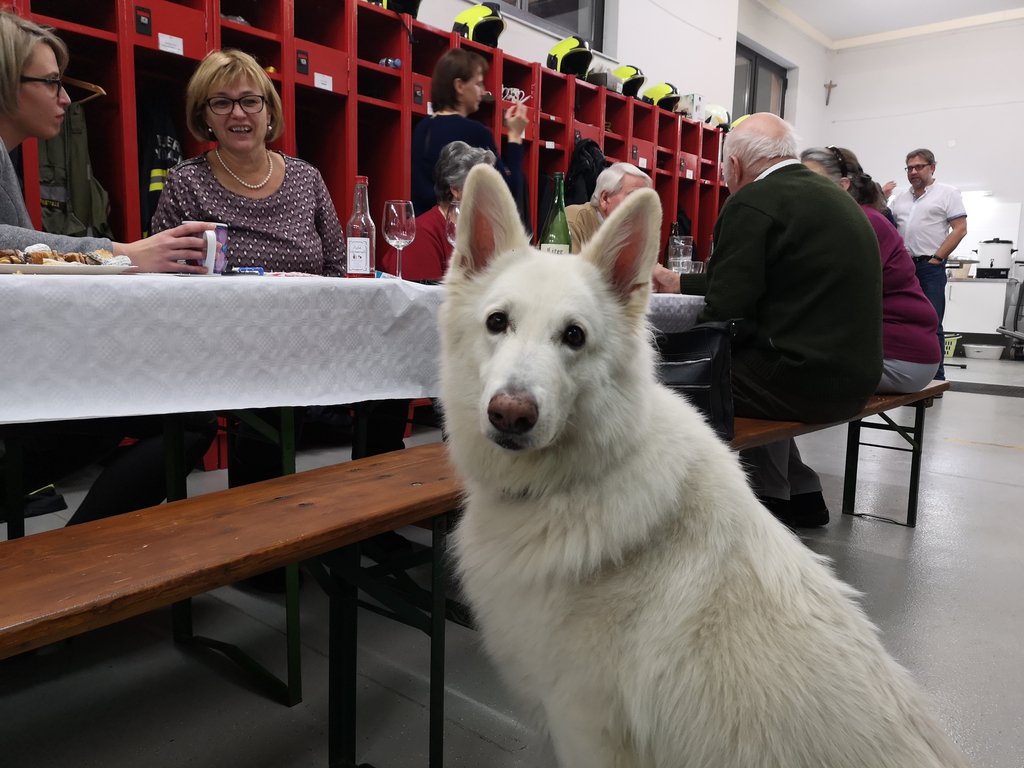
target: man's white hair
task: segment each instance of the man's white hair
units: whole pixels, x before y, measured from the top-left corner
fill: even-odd
[[[652,185],[650,177],[634,165],[624,162],[616,162],[601,172],[596,181],[595,190],[590,200],[592,206],[597,207],[602,192],[606,192],[610,195],[617,193],[621,188],[624,176],[628,175],[643,179],[646,187],[651,189]]]
[[[740,131],[728,134],[725,139],[725,157],[736,156],[745,167],[764,159],[777,158],[798,158],[799,138],[793,128],[788,123],[784,123],[785,128],[780,136],[768,136],[752,131]]]

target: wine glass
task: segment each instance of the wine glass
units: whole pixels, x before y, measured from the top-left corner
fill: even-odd
[[[408,200],[387,200],[384,207],[383,224],[383,235],[388,244],[395,248],[397,252],[396,273],[398,277],[402,277],[402,249],[413,242],[416,232],[415,216],[412,202]]]
[[[460,213],[460,202],[452,200],[449,204],[446,216],[445,227],[445,231],[446,237],[451,246],[455,247],[457,236],[457,225]]]

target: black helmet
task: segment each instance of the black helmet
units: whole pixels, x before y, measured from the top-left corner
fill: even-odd
[[[420,0],[367,0],[371,3],[396,12],[410,14],[413,18],[417,18]]]
[[[458,14],[455,18],[453,26],[453,31],[470,40],[493,47],[497,47],[499,37],[504,30],[506,26],[497,3],[485,2],[474,5]]]
[[[593,56],[589,42],[585,39],[577,36],[573,36],[563,39],[551,48],[547,57],[547,67],[562,73],[574,75],[581,77],[585,76],[590,66]]]

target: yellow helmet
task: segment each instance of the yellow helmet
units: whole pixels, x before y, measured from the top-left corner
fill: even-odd
[[[581,77],[585,76],[590,66],[593,56],[589,42],[582,37],[572,36],[560,41],[550,49],[547,58],[547,67],[562,73],[574,75]]]
[[[640,69],[631,65],[623,65],[611,71],[612,75],[618,78],[622,81],[622,94],[628,96],[636,96],[645,80],[645,76]]]
[[[732,122],[729,126],[729,130],[734,129],[750,116],[749,113],[741,116],[732,121]]]
[[[669,110],[674,110],[678,104],[680,96],[675,86],[670,83],[667,82],[654,85],[644,91],[642,97],[642,101],[654,104],[662,108]]]
[[[474,5],[458,14],[454,19],[453,30],[463,37],[476,42],[493,47],[497,47],[498,40],[506,25],[497,3],[485,2]]]

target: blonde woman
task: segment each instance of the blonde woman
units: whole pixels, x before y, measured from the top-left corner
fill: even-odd
[[[235,50],[211,51],[198,66],[186,89],[186,109],[188,130],[200,141],[214,141],[213,149],[181,163],[170,172],[152,221],[152,232],[160,232],[187,220],[226,222],[229,228],[227,267],[257,266],[274,271],[293,271],[340,277],[344,271],[344,242],[336,210],[319,171],[309,163],[267,148],[283,131],[282,103],[269,77],[251,55]]]

